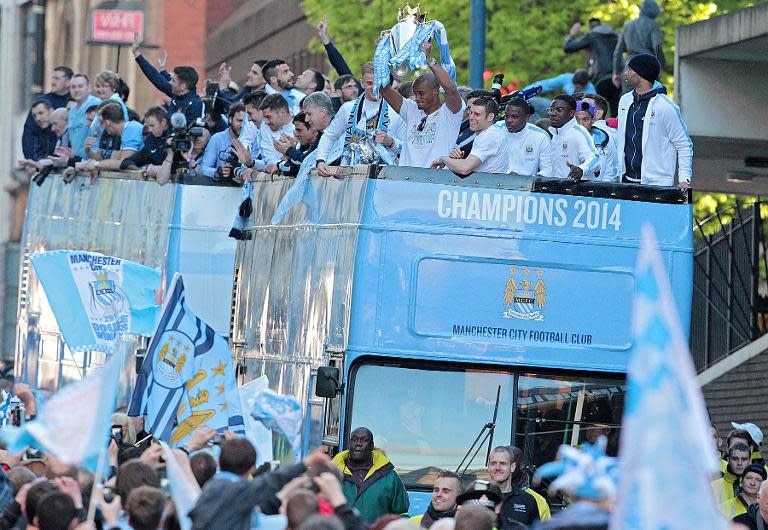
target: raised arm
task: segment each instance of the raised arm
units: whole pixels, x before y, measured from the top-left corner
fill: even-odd
[[[380,88],[380,93],[382,97],[386,100],[388,104],[396,113],[400,114],[401,109],[404,99],[400,93],[392,87],[391,82],[389,85]]]
[[[135,34],[134,42],[131,48],[136,61],[142,71],[149,81],[159,90],[173,99],[174,95],[172,91],[170,80],[167,78],[150,63],[140,52],[138,38],[138,34]]]
[[[448,72],[443,68],[441,64],[431,57],[431,42],[427,40],[421,47],[427,58],[427,62],[431,70],[437,79],[445,94],[445,105],[455,114],[462,110],[463,103],[454,81]]]

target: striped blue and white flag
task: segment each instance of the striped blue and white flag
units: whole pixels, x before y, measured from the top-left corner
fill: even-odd
[[[99,455],[106,448],[112,423],[112,415],[115,409],[122,363],[121,355],[113,355],[102,368],[81,381],[66,386],[47,401],[36,418],[19,427],[8,426],[0,430],[0,435],[6,441],[8,452],[15,453],[29,446],[51,454],[63,463],[85,467],[96,472]]]
[[[136,383],[128,412],[130,416],[146,416],[145,427],[156,438],[176,447],[183,445],[193,430],[203,425],[220,431],[229,430],[244,436],[245,429],[230,351],[226,340],[215,334],[214,330],[192,312],[186,304],[184,285],[180,274],[175,274],[168,292],[157,327],[148,346],[147,353]]]
[[[5,427],[11,424],[12,408],[12,403],[11,401],[13,397],[11,393],[4,390],[0,390],[0,428]]]
[[[620,478],[610,528],[614,530],[683,530],[692,528],[725,529],[727,524],[718,510],[710,483],[712,476],[719,472],[720,465],[710,430],[705,405],[682,329],[670,286],[652,228],[646,224],[642,231],[642,244],[636,269],[636,286],[633,321],[634,350],[628,366],[628,387],[620,440]]]
[[[156,299],[161,279],[159,271],[130,261],[93,252],[58,250],[31,255],[31,261],[57,322],[62,335],[70,350],[113,352],[117,350],[121,334],[130,333],[149,336],[154,328],[159,308]]]

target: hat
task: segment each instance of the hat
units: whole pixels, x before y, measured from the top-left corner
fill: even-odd
[[[746,473],[751,472],[755,473],[761,476],[763,481],[768,478],[768,473],[763,465],[751,464],[746,467],[742,476],[742,477],[746,475]]]
[[[627,66],[637,73],[641,77],[652,83],[658,79],[660,71],[660,64],[657,58],[650,54],[638,54],[630,59]]]
[[[487,481],[483,480],[476,480],[470,484],[466,490],[456,498],[457,505],[462,505],[466,502],[471,501],[478,501],[484,494],[493,504],[490,506],[486,506],[492,509],[498,504],[502,502],[503,498],[502,493],[499,487],[494,485]]]
[[[582,100],[577,101],[577,106],[576,111],[583,111],[588,112],[594,119],[595,115],[595,104],[587,100]]]
[[[760,445],[763,440],[763,433],[759,427],[752,423],[748,423],[740,424],[735,422],[731,422],[732,427],[735,429],[747,431],[751,437],[755,444]]]

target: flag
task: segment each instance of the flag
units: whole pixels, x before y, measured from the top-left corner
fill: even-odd
[[[710,484],[711,478],[719,472],[720,464],[711,434],[704,402],[681,326],[668,280],[652,229],[647,224],[642,231],[642,242],[636,270],[636,287],[633,317],[633,353],[628,366],[628,385],[620,443],[620,474],[616,505],[612,515],[610,528],[614,530],[680,530],[692,528],[725,529],[727,525],[719,511]]]
[[[253,418],[263,423],[266,427],[283,435],[287,438],[292,447],[296,462],[301,461],[301,431],[303,423],[303,415],[301,405],[294,397],[281,395],[269,389],[264,389],[257,394],[251,412]]]
[[[257,466],[269,461],[273,460],[273,454],[272,435],[270,430],[261,423],[256,420],[252,415],[247,414],[244,416],[245,424],[246,438],[253,444],[256,449],[257,459]],[[246,411],[253,410],[258,393],[265,389],[268,389],[269,381],[266,375],[262,376],[247,383],[239,387],[239,392],[241,404],[241,410]]]
[[[220,431],[229,430],[244,436],[245,430],[229,347],[226,340],[215,334],[214,330],[192,312],[186,304],[184,286],[181,276],[176,273],[168,291],[159,321],[151,340],[133,393],[128,413],[131,417],[146,415],[145,427],[155,438],[175,447],[183,445],[193,430],[203,425]]]
[[[33,254],[30,259],[43,288],[64,340],[72,351],[95,351],[113,352],[117,350],[121,333],[131,333],[149,336],[154,328],[159,306],[155,301],[156,291],[160,289],[160,271],[129,261],[92,252],[59,250]]]
[[[201,489],[192,473],[191,469],[184,470],[167,444],[161,441],[160,444],[164,452],[168,482],[170,489],[171,496],[175,506],[179,524],[182,530],[192,530],[192,522],[188,514],[194,507],[201,493]]]
[[[11,393],[4,390],[0,390],[0,428],[7,426],[11,424],[13,405],[12,401],[13,397]]]
[[[63,463],[85,467],[96,472],[99,455],[106,448],[112,423],[112,415],[115,409],[122,363],[121,355],[112,355],[102,368],[81,381],[66,386],[49,399],[36,418],[19,427],[8,426],[0,430],[0,435],[4,438],[9,452],[15,453],[29,446],[51,454]]]

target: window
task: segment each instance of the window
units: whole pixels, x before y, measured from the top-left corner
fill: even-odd
[[[506,444],[510,442],[513,380],[513,374],[493,370],[459,369],[433,369],[384,365],[364,364],[355,373],[350,429],[364,426],[373,431],[376,447],[384,450],[407,486],[431,487],[439,471],[445,469],[455,471],[462,459],[485,424],[493,419],[497,388],[501,386],[498,419],[493,441],[494,445]],[[475,457],[467,473],[485,473],[486,445]]]

